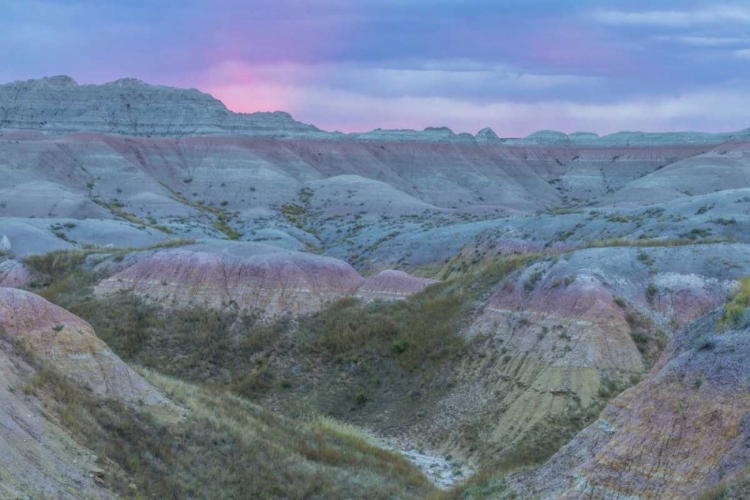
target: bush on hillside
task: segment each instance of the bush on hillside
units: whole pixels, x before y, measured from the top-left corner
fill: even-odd
[[[739,289],[731,300],[725,305],[724,312],[718,321],[718,325],[720,329],[735,329],[744,328],[750,326],[750,276],[739,279],[740,285]]]

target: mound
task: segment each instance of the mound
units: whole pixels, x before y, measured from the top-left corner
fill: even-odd
[[[262,244],[224,242],[198,245],[144,255],[138,262],[100,283],[97,288],[97,294],[106,294],[128,289],[139,295],[166,305],[179,308],[197,305],[213,308],[237,307],[244,310],[258,310],[270,316],[288,313],[297,314],[318,311],[333,300],[354,293],[363,280],[351,266],[335,259],[308,254],[286,251]]]

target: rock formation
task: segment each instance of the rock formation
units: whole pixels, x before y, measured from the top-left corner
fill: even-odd
[[[357,291],[357,296],[367,300],[395,300],[402,299],[420,292],[428,286],[437,282],[436,280],[414,277],[405,272],[392,270],[385,270],[367,279]]]
[[[750,458],[750,379],[746,368],[750,349],[749,330],[733,331],[718,335],[714,332],[716,315],[712,313],[675,337],[656,368],[645,381],[621,395],[603,412],[598,421],[582,432],[538,471],[516,477],[513,483],[518,492],[531,493],[543,499],[612,499],[616,498],[671,499],[696,498],[703,492],[746,471]]]
[[[122,290],[131,290],[138,295],[171,307],[200,306],[214,308],[237,308],[248,311],[258,311],[268,316],[304,313],[318,311],[336,299],[353,294],[364,281],[355,270],[345,263],[334,259],[296,252],[280,251],[276,248],[261,244],[229,243],[221,245],[207,244],[178,249],[162,251],[145,256],[136,263],[102,282],[97,288],[97,294],[107,294]]]
[[[102,85],[79,85],[70,77],[59,76],[0,85],[0,129],[37,130],[48,134],[61,135],[79,132],[97,132],[155,137],[166,136],[179,137],[191,135],[237,135],[282,136],[293,134],[319,133],[315,127],[294,121],[290,115],[282,112],[270,113],[236,114],[229,111],[220,101],[195,89],[186,90],[162,86],[149,85],[139,80],[127,78]]]

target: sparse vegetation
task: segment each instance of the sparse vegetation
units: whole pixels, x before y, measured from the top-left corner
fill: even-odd
[[[641,250],[638,253],[638,260],[643,263],[650,266],[654,263],[654,260],[652,256],[645,252]]]
[[[301,421],[282,417],[239,398],[220,393],[208,393],[196,387],[149,372],[143,373],[148,379],[188,411],[185,420],[169,415],[151,413],[149,409],[130,407],[115,400],[98,398],[57,372],[32,360],[38,371],[24,389],[27,394],[45,400],[47,411],[79,440],[96,453],[105,472],[105,484],[125,498],[252,498],[287,499],[420,498],[434,490],[425,477],[402,457],[376,447],[360,433],[352,431],[351,426],[338,425],[329,419]]]
[[[724,329],[743,328],[750,325],[750,277],[744,277],[739,280],[739,287],[732,299],[724,306],[724,312],[718,321],[719,328]]]

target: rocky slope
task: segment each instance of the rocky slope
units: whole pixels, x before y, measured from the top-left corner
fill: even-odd
[[[645,377],[676,330],[724,303],[750,262],[749,247],[740,243],[639,249],[617,247],[580,250],[560,257],[549,257],[505,278],[477,307],[463,331],[473,346],[459,364],[450,389],[408,434],[429,437],[429,445],[485,466],[530,458],[519,454],[543,448],[558,435],[576,431],[581,422],[596,416],[608,399]]]
[[[128,291],[161,305],[179,309],[201,307],[259,313],[267,317],[306,314],[320,311],[338,299],[355,295],[368,300],[398,300],[415,294],[437,281],[412,276],[402,271],[385,271],[365,280],[350,266],[340,260],[292,251],[282,251],[277,248],[255,243],[227,242],[215,242],[189,245],[173,250],[164,250],[133,255],[119,263],[106,262],[99,267],[117,271],[100,282],[96,289],[97,295],[104,296],[122,291]]]
[[[545,499],[618,499],[622,498],[667,499],[695,498],[724,481],[746,472],[750,457],[748,453],[750,402],[746,364],[750,350],[748,330],[715,333],[716,314],[710,314],[676,336],[655,369],[645,381],[621,395],[606,409],[595,423],[580,434],[538,471],[515,478],[513,483],[517,491]]]
[[[437,282],[436,280],[413,277],[403,271],[387,270],[379,273],[367,279],[357,290],[357,296],[367,300],[393,300],[402,299],[420,292],[428,286]]]
[[[0,440],[3,451],[0,455],[0,498],[19,498],[26,494],[41,495],[63,499],[94,498],[117,498],[113,493],[94,483],[95,474],[101,473],[101,465],[96,463],[97,455],[75,441],[60,422],[48,416],[45,402],[29,394],[41,365],[85,387],[98,397],[114,399],[132,405],[169,410],[172,404],[157,390],[127,366],[98,339],[89,325],[73,315],[35,295],[19,290],[0,288],[0,325],[3,331],[0,347]]]

